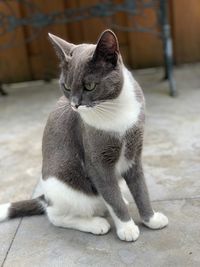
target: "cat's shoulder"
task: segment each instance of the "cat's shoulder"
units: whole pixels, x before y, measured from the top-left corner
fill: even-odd
[[[49,119],[52,120],[56,120],[62,122],[60,121],[67,120],[73,120],[77,118],[77,114],[74,112],[72,110],[69,100],[64,96],[63,96],[59,98],[55,106],[51,112],[50,111]]]
[[[62,134],[67,133],[69,134],[71,132],[77,130],[78,127],[80,127],[80,119],[77,113],[72,111],[70,104],[68,100],[65,96],[62,96],[57,102],[53,110],[49,114],[45,129],[45,133],[50,132]]]

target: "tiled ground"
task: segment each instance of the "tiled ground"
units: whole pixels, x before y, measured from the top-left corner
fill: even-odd
[[[147,109],[147,116],[144,152],[144,165],[151,198],[155,209],[163,211],[168,215],[170,222],[169,227],[160,231],[152,231],[140,225],[141,235],[136,243],[126,243],[118,240],[113,229],[108,235],[99,237],[71,230],[54,228],[44,216],[28,218],[6,222],[0,224],[0,265],[5,267],[26,266],[33,267],[70,266],[134,266],[138,267],[177,266],[200,266],[200,149],[200,64],[176,68],[176,77],[179,96],[173,99],[167,95],[167,83],[160,81],[163,72],[159,69],[154,69],[135,72],[135,76],[143,86],[145,92]],[[39,82],[13,85],[6,88],[9,93],[8,97],[0,99],[0,203],[30,198],[39,179],[41,167],[41,136],[49,112],[53,107],[60,93],[55,82],[48,84]],[[139,223],[137,211],[132,202],[131,207],[135,220]]]

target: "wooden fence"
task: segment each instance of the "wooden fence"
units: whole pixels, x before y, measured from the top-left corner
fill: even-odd
[[[58,76],[58,62],[47,36],[48,31],[55,34],[71,42],[77,43],[84,42],[95,42],[101,32],[110,25],[110,20],[108,16],[104,18],[93,18],[78,22],[68,24],[52,25],[45,28],[40,31],[39,35],[30,42],[26,42],[27,38],[34,34],[34,29],[28,26],[18,27],[15,31],[13,42],[17,44],[7,48],[0,48],[0,80],[6,82],[12,82],[37,79],[46,79]],[[200,0],[170,0],[169,5],[171,28],[173,40],[174,54],[175,63],[178,64],[190,62],[200,61]],[[133,68],[142,68],[163,65],[163,50],[161,40],[154,35],[148,33],[136,32],[129,32],[115,31],[120,41],[120,47],[126,64]],[[81,0],[58,0],[54,1],[50,0],[32,0],[31,2],[37,5],[43,13],[48,13],[56,11],[61,11],[67,8],[75,8],[93,4],[101,1]],[[131,18],[125,15],[121,12],[116,15],[115,20],[121,25],[130,25],[135,22],[145,25],[152,25],[156,19],[156,13],[151,9],[145,11],[145,17],[135,16]],[[30,14],[31,10],[28,6],[20,4],[18,1],[11,0],[10,4],[16,15],[23,18]],[[8,33],[3,35],[0,34],[0,47],[4,44],[11,42],[13,37],[13,33]],[[9,10],[4,3],[0,0],[0,13],[9,14]],[[120,3],[120,0],[116,0],[116,3]]]

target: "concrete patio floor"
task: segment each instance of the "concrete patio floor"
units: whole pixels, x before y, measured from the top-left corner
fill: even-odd
[[[126,243],[117,239],[114,229],[104,236],[96,236],[72,230],[57,228],[51,225],[45,216],[37,216],[0,223],[0,266],[9,267],[17,267],[26,266],[33,267],[70,266],[120,267],[125,266],[143,267],[178,266],[200,266],[200,64],[189,66],[183,66],[176,69],[175,73],[179,95],[176,99],[168,96],[168,83],[161,81],[162,69],[153,69],[137,71],[133,74],[140,82],[145,92],[147,115],[145,140],[143,157],[146,179],[155,210],[163,211],[169,218],[169,226],[163,230],[155,231],[148,229],[141,225],[135,204],[131,202],[131,211],[135,220],[139,224],[141,235],[136,243]],[[0,97],[0,203],[31,198],[40,179],[41,165],[41,141],[43,129],[48,115],[60,94],[57,83],[53,82],[49,84],[41,82],[34,82],[7,86],[8,97]]]

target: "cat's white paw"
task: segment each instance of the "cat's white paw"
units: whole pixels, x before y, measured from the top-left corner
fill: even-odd
[[[130,241],[128,242],[135,241],[138,239],[140,232],[138,227],[131,219],[131,221],[124,223],[123,224],[118,230],[117,228],[117,234],[119,238],[120,239],[124,241]]]
[[[163,214],[159,212],[155,212],[153,216],[152,216],[148,222],[144,221],[143,222],[146,226],[152,229],[161,229],[167,226],[168,224],[168,218]]]
[[[93,218],[93,220],[90,232],[97,235],[101,235],[105,234],[110,230],[110,226],[109,222],[105,219],[100,217],[97,217]]]

